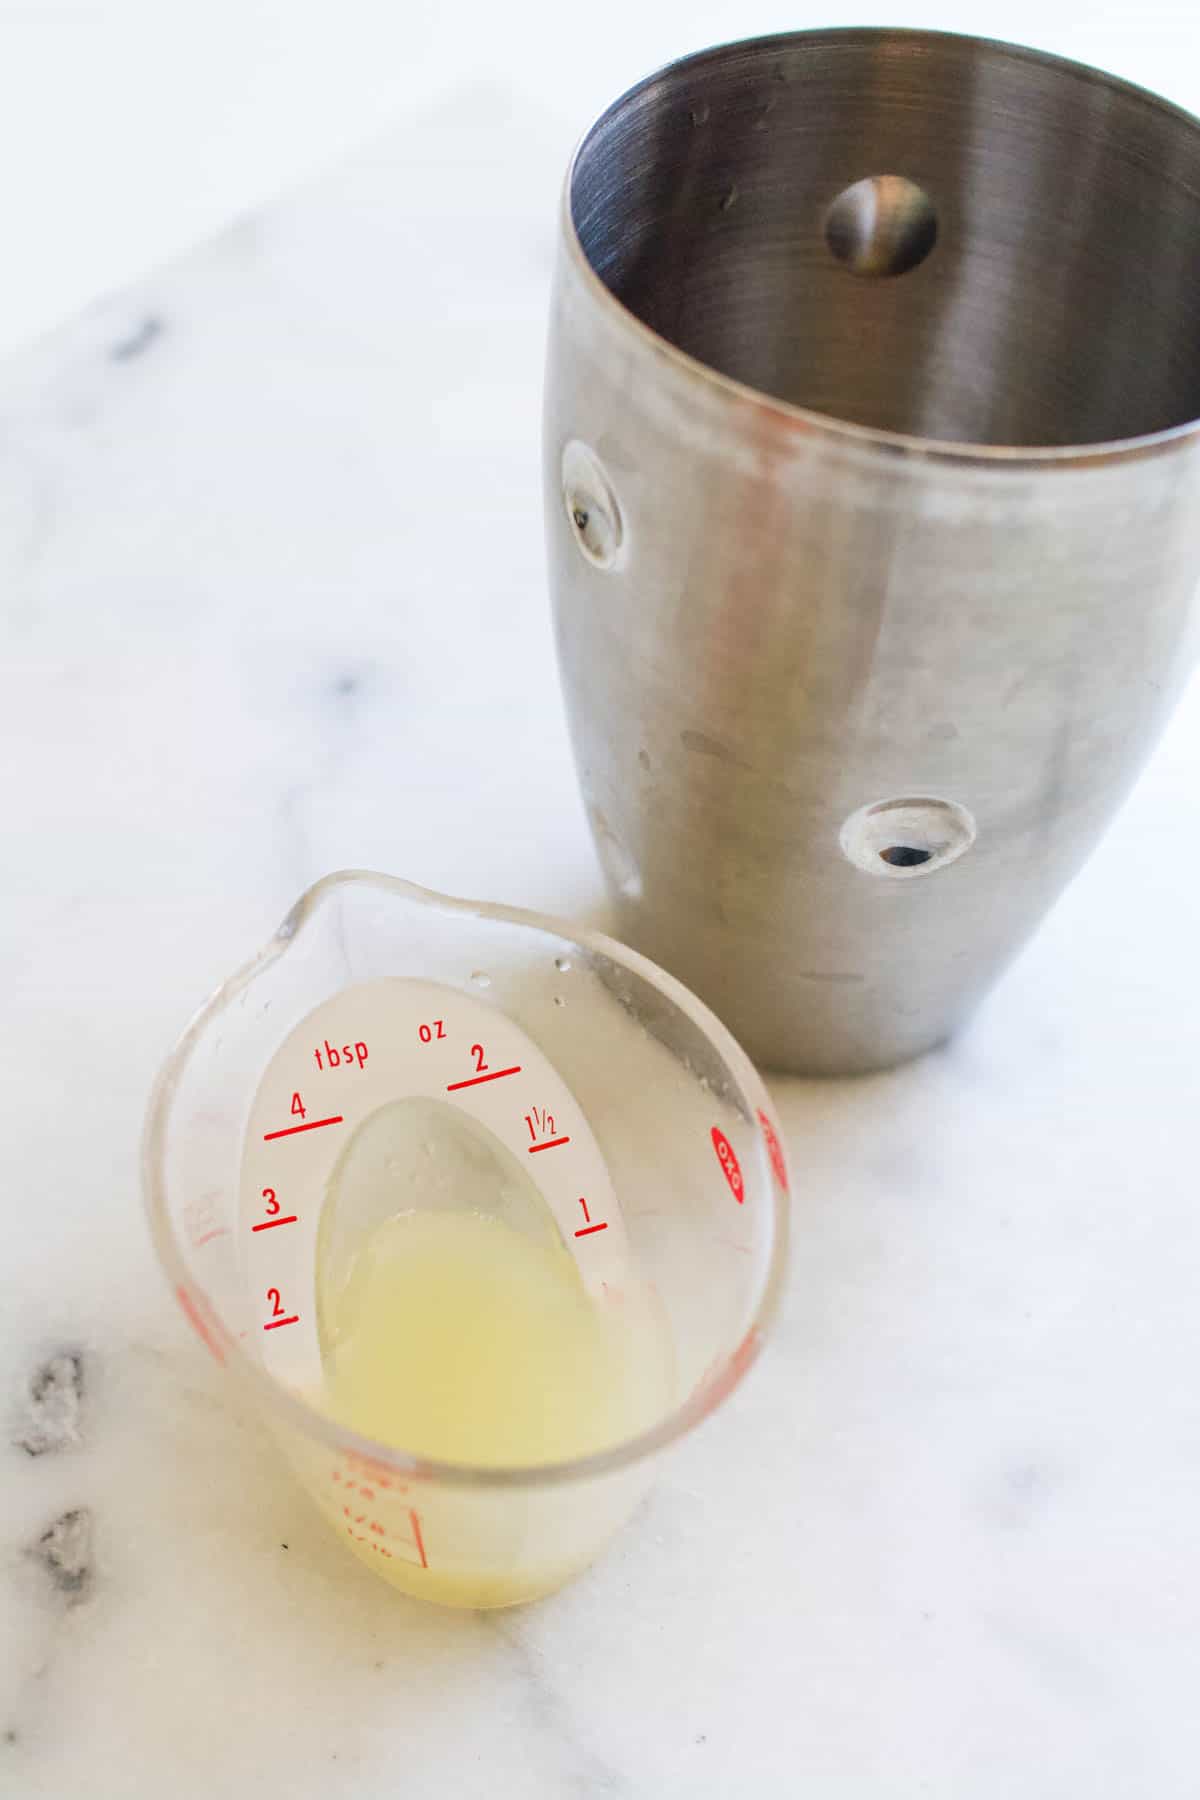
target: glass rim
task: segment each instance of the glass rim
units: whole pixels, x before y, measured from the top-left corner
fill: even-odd
[[[349,869],[330,873],[306,889],[266,944],[211,994],[187,1023],[157,1075],[148,1101],[141,1152],[143,1198],[153,1245],[179,1305],[219,1363],[246,1381],[267,1415],[274,1414],[303,1435],[409,1479],[475,1489],[534,1489],[614,1474],[664,1450],[710,1415],[738,1386],[756,1359],[778,1309],[787,1266],[788,1198],[775,1176],[763,1138],[759,1114],[777,1128],[764,1082],[744,1051],[712,1011],[664,969],[608,935],[532,910],[460,899],[375,871]],[[191,1276],[168,1208],[165,1160],[172,1104],[194,1047],[208,1027],[259,973],[284,954],[292,941],[331,895],[345,886],[372,887],[423,906],[536,929],[600,954],[640,975],[691,1018],[725,1059],[755,1122],[760,1184],[771,1198],[768,1255],[754,1300],[752,1318],[738,1345],[716,1357],[687,1397],[646,1429],[588,1455],[545,1464],[477,1465],[427,1458],[357,1433],[286,1387],[241,1347]]]
[[[640,319],[605,283],[589,259],[575,225],[572,197],[580,162],[599,129],[664,77],[755,48],[864,43],[894,39],[913,44],[958,44],[1031,63],[1125,94],[1172,118],[1177,124],[1200,134],[1200,118],[1181,105],[1141,85],[1077,59],[990,37],[918,27],[866,25],[777,32],[721,42],[667,61],[622,92],[593,119],[572,150],[561,191],[560,228],[567,259],[604,315],[654,354],[679,377],[731,404],[750,406],[785,429],[888,455],[957,465],[1019,471],[1028,468],[1076,469],[1146,458],[1200,438],[1200,416],[1150,432],[1080,444],[1056,445],[999,444],[928,437],[854,422],[783,398],[723,372],[687,351]]]

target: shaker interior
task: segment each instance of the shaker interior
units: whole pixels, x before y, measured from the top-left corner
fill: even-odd
[[[583,143],[569,191],[573,220],[586,257],[613,294],[644,324],[712,368],[778,398],[864,426],[965,443],[1040,447],[1107,442],[1184,424],[1200,416],[1200,124],[1161,101],[1083,67],[993,43],[933,34],[862,30],[766,39],[693,56],[645,82],[612,106]]]

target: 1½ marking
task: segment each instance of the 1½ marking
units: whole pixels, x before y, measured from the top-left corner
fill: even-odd
[[[530,1154],[567,1144],[571,1141],[567,1134],[558,1135],[554,1117],[545,1110],[535,1107],[524,1116],[531,1137],[534,1141],[527,1148]]]

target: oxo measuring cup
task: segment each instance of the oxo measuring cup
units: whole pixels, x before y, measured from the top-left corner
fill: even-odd
[[[386,876],[354,872],[331,875],[306,892],[260,955],[217,992],[188,1028],[162,1072],[150,1104],[144,1147],[144,1182],[154,1243],[182,1309],[209,1351],[247,1388],[298,1477],[351,1551],[401,1590],[433,1601],[478,1607],[517,1603],[553,1589],[589,1562],[640,1500],[657,1454],[717,1407],[753,1362],[778,1297],[785,1249],[787,1170],[765,1092],[749,1060],[712,1014],[669,975],[612,940],[528,913],[448,899]],[[361,1276],[362,1247],[391,1216],[489,1215],[499,1227],[571,1257],[578,1288],[652,1401],[631,1431],[559,1460],[438,1460],[422,1443],[394,1442],[344,1422],[326,1389],[326,1370],[338,1350],[338,1301]],[[373,1371],[377,1386],[437,1382],[439,1371],[418,1348],[399,1365]]]

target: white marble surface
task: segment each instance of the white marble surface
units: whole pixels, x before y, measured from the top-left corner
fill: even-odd
[[[218,228],[229,214],[252,207],[435,98],[501,68],[530,103],[548,96],[577,123],[591,116],[633,78],[691,47],[794,28],[803,18],[791,0],[612,0],[580,31],[557,0],[455,0],[195,0],[0,0],[0,166],[11,173],[4,190],[4,277],[0,284],[0,354]],[[869,20],[1004,36],[1105,66],[1187,104],[1200,92],[1200,43],[1193,0],[1052,0],[915,0],[871,0]],[[863,22],[863,0],[824,0],[809,22],[825,26]]]
[[[0,1793],[32,1800],[280,1795],[820,1796],[822,1800],[1118,1800],[1193,1796],[1200,1750],[1200,1465],[1197,1157],[1197,772],[1200,708],[1195,690],[1105,844],[960,1043],[895,1075],[850,1083],[774,1083],[797,1175],[796,1256],[776,1341],[737,1399],[669,1463],[647,1509],[589,1575],[555,1598],[510,1615],[453,1615],[402,1600],[343,1554],[177,1315],[153,1260],[138,1200],[137,1141],[151,1074],[192,1006],[267,934],[309,880],[347,863],[390,869],[436,887],[594,917],[603,905],[557,699],[543,578],[537,445],[542,336],[558,177],[572,125],[485,86],[61,333],[0,378],[0,571],[4,628],[0,1091]],[[81,1358],[84,1399],[42,1422],[59,1447],[30,1455],[29,1383],[53,1354]]]

